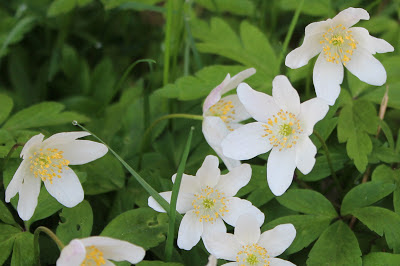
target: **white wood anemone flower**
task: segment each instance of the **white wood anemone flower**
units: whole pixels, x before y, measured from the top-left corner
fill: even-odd
[[[223,140],[222,145],[223,152],[225,156],[238,160],[246,160],[267,152],[272,149],[267,162],[267,180],[270,188],[274,195],[279,196],[283,194],[288,188],[292,181],[294,171],[296,167],[304,174],[308,174],[314,166],[317,149],[308,136],[312,134],[314,125],[320,120],[324,118],[329,108],[325,101],[318,98],[314,98],[300,104],[300,99],[298,94],[289,81],[286,76],[281,75],[274,78],[273,82],[272,97],[266,94],[253,90],[250,86],[245,83],[241,83],[237,88],[238,97],[252,117],[259,122],[249,123],[232,132]]]
[[[222,95],[234,89],[245,79],[252,75],[257,71],[253,68],[249,68],[239,73],[231,78],[229,73],[222,83],[212,90],[208,96],[207,96],[203,105],[203,116],[202,131],[207,142],[222,160],[229,170],[241,164],[240,161],[231,159],[224,156],[222,152],[221,145],[223,138],[233,130],[241,126],[240,122],[249,118],[250,116],[241,103],[236,95],[231,95],[221,98]]]
[[[19,216],[24,220],[29,220],[32,216],[36,208],[41,185],[42,180],[48,192],[58,201],[63,205],[67,207],[74,207],[84,199],[84,193],[81,184],[77,176],[68,165],[79,165],[87,163],[97,159],[103,156],[107,153],[108,149],[104,144],[86,140],[78,140],[76,139],[90,135],[90,133],[84,132],[67,132],[55,134],[43,141],[44,135],[40,134],[33,136],[24,146],[21,152],[20,156],[23,160],[13,177],[6,190],[5,194],[7,203],[19,192],[19,199],[17,209]]]
[[[270,230],[261,233],[259,226],[254,216],[250,215],[242,215],[238,220],[233,234],[221,232],[217,232],[213,234],[206,234],[203,238],[205,246],[209,252],[217,258],[229,261],[235,261],[222,265],[231,266],[292,266],[296,264],[280,259],[275,257],[283,253],[291,244],[295,238],[296,234],[296,230],[292,224],[281,224]]]
[[[343,65],[362,81],[372,85],[379,86],[383,85],[386,81],[386,72],[384,67],[372,54],[390,52],[394,51],[394,47],[384,40],[370,36],[368,31],[364,28],[352,26],[361,20],[368,20],[369,16],[368,12],[361,8],[354,8],[350,7],[342,11],[333,18],[325,21],[311,23],[305,29],[305,37],[302,45],[291,52],[286,56],[285,65],[293,69],[299,68],[307,64],[311,58],[319,54],[313,70],[313,81],[317,96],[325,100],[330,105],[334,104],[340,93],[340,84],[342,83],[344,74]]]
[[[135,264],[143,260],[146,251],[141,247],[128,242],[107,237],[93,236],[95,237],[91,237],[80,239],[75,239],[62,249],[60,256],[55,264],[58,266],[85,266],[94,265],[101,266],[99,265],[111,266],[115,264],[108,260],[119,261],[127,261],[133,264]]]
[[[257,219],[258,227],[264,222],[264,214],[249,201],[234,197],[238,191],[250,181],[252,171],[250,165],[244,164],[234,168],[227,174],[221,175],[218,167],[219,161],[217,157],[212,155],[208,155],[200,168],[194,176],[183,174],[179,191],[176,208],[179,213],[185,213],[180,225],[178,233],[177,246],[182,249],[189,250],[198,243],[201,237],[207,233],[222,232],[226,232],[226,227],[223,221],[235,227],[235,225],[239,216],[246,213],[254,215]],[[148,204],[150,207],[159,212],[166,212],[152,197],[149,197]],[[159,193],[164,198],[169,202],[171,198],[171,191]],[[176,173],[172,178],[173,183],[175,181]]]

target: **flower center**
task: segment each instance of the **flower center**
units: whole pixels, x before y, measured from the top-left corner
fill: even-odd
[[[58,149],[53,149],[49,148],[45,150],[41,149],[40,148],[39,152],[34,152],[33,156],[29,156],[30,162],[30,170],[34,175],[36,177],[40,177],[43,181],[48,180],[52,183],[52,179],[55,177],[61,178],[61,174],[63,169],[68,169],[69,161],[63,158],[63,151],[59,151]]]
[[[256,244],[254,244],[250,245],[242,246],[242,250],[239,251],[236,256],[236,263],[237,261],[240,266],[254,266],[258,265],[267,266],[271,264],[268,260],[269,256],[270,257],[267,253],[266,249]]]
[[[354,50],[357,48],[357,41],[353,39],[352,32],[345,27],[341,24],[335,27],[328,29],[328,31],[322,35],[323,39],[319,42],[323,45],[323,50],[325,58],[328,62],[337,63],[341,62],[346,66],[346,62],[350,61]]]
[[[270,144],[275,147],[279,147],[279,151],[280,150],[293,147],[297,142],[298,137],[303,131],[300,125],[300,121],[296,117],[295,115],[287,111],[283,111],[282,108],[278,113],[271,118],[269,118],[267,124],[264,124],[263,126],[266,133],[263,137],[268,137]]]
[[[213,223],[215,220],[221,216],[224,216],[225,213],[229,211],[226,205],[226,199],[223,192],[220,192],[216,189],[212,188],[208,186],[202,189],[200,193],[193,196],[197,197],[193,200],[192,205],[194,207],[196,215],[200,218],[200,222],[209,222]]]
[[[228,126],[228,124],[234,120],[235,110],[232,101],[226,101],[222,99],[221,99],[209,109],[209,110],[213,116],[217,116],[221,118],[227,125],[227,126],[230,131],[234,130]]]
[[[92,246],[86,247],[86,257],[84,261],[82,262],[81,266],[97,266],[106,264],[106,262],[103,256],[103,252],[102,252],[93,245]]]

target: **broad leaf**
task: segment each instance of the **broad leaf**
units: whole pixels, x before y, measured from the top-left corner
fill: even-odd
[[[36,263],[34,260],[34,243],[33,239],[34,239],[33,235],[29,232],[25,232],[21,233],[16,236],[14,244],[12,257],[11,262],[11,266],[26,266],[35,265]]]
[[[395,265],[399,264],[400,260],[400,254],[394,254],[383,252],[372,252],[363,257],[363,265],[366,266],[380,266],[391,265]]]
[[[76,7],[80,6],[81,7],[86,5],[93,1],[91,0],[56,0],[51,3],[51,4],[47,12],[47,15],[51,17],[66,13],[67,13]]]
[[[9,115],[13,107],[13,99],[6,95],[7,94],[0,93],[0,126]]]
[[[248,0],[195,0],[196,3],[208,9],[209,10],[217,12],[227,12],[238,15],[250,15],[254,14],[254,11],[255,7],[252,1]]]

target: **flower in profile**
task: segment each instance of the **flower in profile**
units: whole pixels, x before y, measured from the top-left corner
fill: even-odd
[[[231,266],[258,266],[270,265],[268,266],[294,265],[293,263],[275,257],[283,253],[292,243],[296,235],[296,230],[292,224],[281,224],[270,230],[261,233],[258,223],[254,216],[250,215],[244,215],[239,217],[233,234],[222,232],[217,232],[213,234],[206,234],[203,238],[205,246],[209,252],[217,258],[235,262],[224,264]]]
[[[352,26],[361,20],[368,20],[369,16],[368,12],[361,8],[347,8],[331,19],[324,21],[311,23],[305,29],[305,37],[302,45],[288,54],[285,61],[285,65],[293,69],[306,65],[311,58],[320,53],[314,67],[313,76],[313,81],[317,96],[325,100],[329,105],[333,105],[340,93],[340,85],[343,80],[343,65],[362,81],[372,85],[379,86],[383,85],[386,81],[386,72],[382,64],[372,55],[376,53],[384,53],[394,51],[394,47],[384,40],[370,36],[368,31],[364,28]]]
[[[267,178],[270,189],[276,196],[280,196],[287,190],[291,183],[293,178],[293,174],[296,167],[304,174],[310,173],[315,163],[315,157],[317,149],[308,136],[312,134],[315,123],[324,118],[329,108],[327,104],[323,100],[316,98],[311,99],[301,104],[299,96],[297,92],[292,86],[286,76],[281,75],[274,78],[273,82],[272,97],[266,94],[253,90],[250,86],[245,83],[241,83],[238,87],[238,97],[252,117],[259,122],[249,123],[237,129],[231,133],[223,140],[222,145],[223,152],[225,156],[238,160],[246,160],[267,152],[272,149],[267,162]]]
[[[129,242],[106,237],[95,236],[81,239],[75,239],[62,249],[60,256],[55,264],[58,266],[74,266],[105,265],[116,265],[109,260],[120,262],[121,261],[127,261],[133,264],[135,264],[143,260],[145,253],[144,249]]]
[[[253,68],[249,68],[239,73],[231,78],[229,73],[222,83],[212,90],[206,99],[203,105],[203,116],[204,118],[202,126],[202,130],[205,138],[208,143],[222,160],[228,169],[231,169],[241,164],[240,161],[231,159],[226,157],[222,154],[221,143],[224,137],[231,131],[241,126],[240,122],[249,118],[250,116],[238,99],[237,95],[229,95],[221,98],[222,95],[234,89],[245,79],[252,75],[257,71]]]
[[[226,232],[226,227],[223,221],[235,227],[235,225],[239,216],[247,213],[255,215],[259,227],[264,222],[264,214],[248,201],[233,196],[248,183],[251,177],[251,167],[247,164],[242,164],[234,168],[227,174],[221,175],[218,166],[219,162],[217,157],[209,154],[205,159],[201,167],[194,176],[183,174],[178,196],[176,209],[180,213],[185,213],[179,228],[177,243],[180,249],[189,250],[196,245],[202,236],[207,233],[222,232]],[[148,205],[155,210],[161,212],[166,212],[151,196],[148,201]],[[171,191],[159,193],[170,203],[171,195]],[[171,179],[174,183],[176,175],[174,175]]]
[[[44,135],[40,134],[33,136],[25,145],[22,150],[20,155],[23,160],[6,189],[6,202],[10,202],[10,199],[19,193],[19,199],[17,208],[19,216],[24,220],[29,220],[32,216],[37,205],[41,184],[42,180],[48,192],[62,204],[67,207],[73,207],[82,201],[84,197],[83,189],[77,176],[68,165],[79,165],[87,163],[97,159],[105,155],[108,150],[106,146],[96,142],[85,140],[76,140],[79,138],[90,135],[90,133],[84,132],[68,132],[56,134],[43,141]]]

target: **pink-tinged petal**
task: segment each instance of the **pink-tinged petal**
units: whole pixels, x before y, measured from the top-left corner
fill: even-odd
[[[315,146],[309,137],[305,136],[300,140],[299,140],[296,146],[296,167],[305,175],[309,173],[313,168],[315,164],[315,156],[317,152],[317,150]]]
[[[214,234],[207,234],[203,237],[203,241],[206,248],[209,253],[212,254],[219,259],[222,259],[230,261],[235,261],[237,253],[241,250],[241,246],[237,239],[233,234],[227,233],[216,233]]]
[[[260,227],[263,223],[265,218],[264,214],[249,201],[235,197],[232,197],[227,199],[226,204],[228,210],[229,211],[225,213],[223,217],[222,217],[224,221],[230,225],[235,226],[239,217],[242,215],[251,215],[255,216],[258,222],[258,226]]]
[[[383,85],[386,81],[387,75],[384,66],[365,49],[359,47],[354,50],[351,60],[347,62],[346,67],[350,72],[356,76],[362,81],[372,85],[379,86]]]
[[[203,222],[203,232],[202,236],[210,234],[221,233],[226,233],[226,227],[222,219],[218,218],[216,219],[215,219],[213,223],[209,222]]]
[[[256,73],[256,71],[254,68],[250,68],[240,72],[231,78],[224,88],[222,90],[222,94],[223,94],[235,88],[244,80]]]
[[[290,112],[296,115],[300,112],[300,100],[299,96],[297,92],[293,87],[287,77],[283,75],[279,75],[274,78],[273,83],[272,95],[277,105],[282,109],[286,111]]]
[[[320,43],[321,38],[323,33],[319,34],[311,35],[304,38],[303,44],[299,47],[290,52],[286,57],[285,61],[285,65],[290,68],[294,69],[299,68],[307,64],[311,58],[312,58],[322,51],[322,46]]]
[[[292,262],[285,260],[277,258],[269,258],[268,261],[270,262],[269,266],[295,266],[297,265],[292,263]]]
[[[262,122],[267,122],[269,118],[276,114],[281,109],[277,105],[272,97],[264,93],[259,92],[252,89],[247,83],[242,83],[238,85],[237,94],[240,100],[250,115],[256,120]]]
[[[338,97],[340,93],[340,84],[342,83],[344,74],[343,70],[343,66],[341,63],[337,64],[332,62],[328,62],[325,58],[322,52],[318,57],[318,58],[314,67],[313,74],[313,81],[316,92],[318,98],[325,100],[329,105],[333,105]]]
[[[58,144],[67,143],[86,136],[91,135],[90,133],[83,131],[78,131],[76,132],[64,132],[55,134],[46,139],[43,143],[43,146],[46,147],[51,147],[55,144]]]
[[[246,185],[247,185],[251,178],[252,170],[249,164],[243,164],[230,170],[230,172],[224,175],[220,175],[220,180],[216,187],[215,188],[219,190],[221,192],[223,192],[225,197],[231,197],[235,195],[240,189]]]
[[[231,131],[228,130],[225,123],[218,117],[208,116],[204,118],[202,125],[202,130],[205,138],[207,142],[216,153],[222,160],[226,166],[229,170],[235,167],[240,165],[240,161],[229,158],[223,155],[221,144],[223,140]]]
[[[322,36],[331,26],[331,19],[329,19],[325,21],[313,22],[306,26],[305,31],[305,37],[308,37],[314,35],[320,35]]]
[[[74,239],[66,246],[62,249],[60,256],[57,261],[56,264],[58,266],[66,266],[77,265],[81,265],[84,260],[86,257],[86,251],[85,247],[81,241],[77,239]]]
[[[355,8],[351,7],[342,11],[338,14],[332,19],[332,23],[333,25],[337,25],[341,24],[347,28],[348,28],[359,22],[361,20],[369,20],[370,17],[367,11],[361,8]]]
[[[357,46],[359,46],[367,50],[370,54],[381,53],[392,52],[394,51],[394,47],[383,39],[376,38],[372,36],[370,36],[368,31],[364,28],[358,27],[352,27],[351,30],[352,34],[357,42]]]
[[[230,73],[229,75],[228,73],[223,82],[213,89],[208,96],[207,96],[203,105],[203,114],[212,106],[218,102],[221,98],[222,92],[222,90],[226,84],[227,84],[230,79]]]
[[[252,245],[257,243],[260,237],[261,232],[259,223],[255,216],[246,214],[247,215],[243,215],[238,218],[234,232],[235,237],[236,237],[241,245]]]
[[[226,157],[238,160],[245,160],[253,158],[258,155],[265,153],[271,149],[272,147],[268,138],[264,136],[266,135],[264,124],[260,122],[254,122],[245,125],[235,130],[226,137],[222,142],[222,149],[223,153]]]
[[[235,94],[233,95],[229,95],[225,97],[221,98],[226,102],[229,102],[233,106],[231,110],[227,115],[229,115],[228,119],[225,120],[229,123],[227,124],[234,123],[235,123],[251,118],[250,114],[247,111],[244,106],[240,101],[237,95]]]
[[[289,187],[292,182],[293,178],[294,171],[296,167],[295,161],[296,157],[296,153],[293,148],[279,151],[279,148],[274,148],[271,152],[268,159],[267,166],[267,178],[268,184],[272,192],[275,196],[279,196],[283,194]]]
[[[63,151],[63,157],[68,160],[70,165],[81,165],[95,160],[104,156],[108,152],[108,148],[103,144],[91,141],[85,140],[74,140],[67,143],[56,144],[51,148],[56,148],[61,151]]]
[[[40,192],[41,182],[41,178],[36,178],[32,175],[28,175],[30,176],[25,176],[24,181],[21,186],[19,192],[19,199],[17,209],[19,215],[21,219],[26,221],[30,219],[34,212],[38,202],[38,197]]]
[[[191,249],[198,243],[203,232],[203,225],[202,223],[197,216],[194,211],[188,211],[184,216],[179,227],[177,243],[178,247],[182,249],[189,250]]]
[[[138,246],[126,241],[111,238],[107,237],[95,236],[94,237],[84,238],[80,240],[86,247],[90,246],[94,246],[98,249],[103,253],[104,258],[113,260],[114,261],[127,261],[133,264],[135,264],[143,260],[145,255],[145,251],[142,247]]]
[[[5,201],[10,203],[10,199],[14,197],[21,189],[24,177],[29,178],[34,178],[34,176],[30,171],[29,166],[30,168],[30,164],[28,160],[23,160],[14,175],[12,179],[8,185],[5,192]]]
[[[200,191],[200,187],[199,178],[195,176],[184,174],[182,176],[180,188],[180,193],[189,193],[194,194],[199,192]],[[175,173],[172,177],[172,182],[175,183],[176,175]]]
[[[199,180],[200,186],[202,187],[206,186],[213,187],[218,183],[220,174],[219,163],[218,157],[212,155],[208,155],[205,159],[202,165],[198,170],[196,174],[196,176]]]
[[[301,122],[301,126],[304,132],[308,136],[312,134],[314,125],[319,121],[323,119],[329,110],[329,107],[325,101],[318,98],[313,98],[309,100],[304,102],[300,105],[300,114],[298,118]]]
[[[270,230],[263,232],[257,244],[265,248],[270,256],[273,257],[279,256],[281,254],[290,246],[295,238],[296,234],[296,230],[292,224],[282,224],[277,226]]]
[[[67,207],[71,208],[83,201],[84,197],[84,192],[80,182],[78,178],[72,169],[68,168],[69,169],[63,169],[63,172],[60,174],[61,178],[54,177],[51,184],[49,180],[45,180],[44,183],[48,192],[58,201],[63,205]]]
[[[185,213],[190,210],[193,209],[192,202],[194,198],[194,194],[185,193],[183,192],[179,192],[177,201],[176,210],[180,213]],[[166,212],[161,206],[153,197],[149,197],[148,200],[148,206],[158,212]],[[168,203],[170,203],[172,192],[170,191],[166,191],[168,192],[162,192],[158,194],[165,199]]]
[[[44,135],[40,133],[40,134],[34,136],[26,142],[20,154],[20,157],[26,159],[27,159],[27,157],[31,156],[31,151],[30,153],[31,148],[34,148],[41,144],[43,140],[44,136]]]

